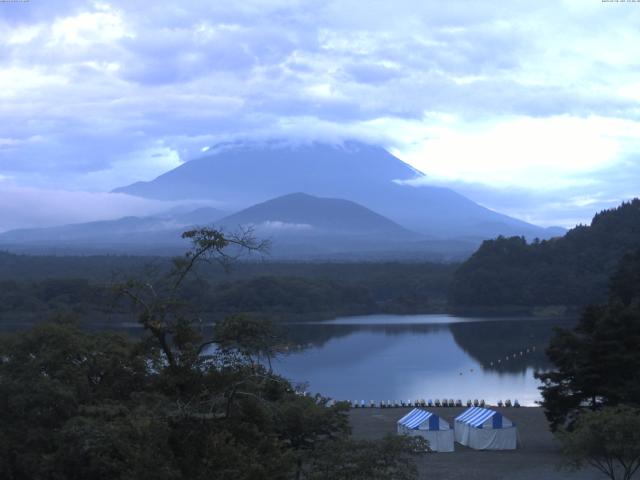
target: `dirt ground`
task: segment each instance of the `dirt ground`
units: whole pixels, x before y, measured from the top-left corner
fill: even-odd
[[[516,424],[519,434],[520,445],[516,451],[476,451],[456,443],[454,453],[436,453],[424,454],[417,459],[421,479],[440,480],[481,480],[498,479],[521,480],[601,480],[607,478],[594,469],[572,472],[558,469],[561,459],[558,443],[550,431],[542,409],[533,407],[521,408],[495,408]],[[389,433],[396,433],[396,421],[408,412],[411,408],[395,408],[389,409],[366,408],[351,410],[350,419],[354,436],[361,438],[377,438]],[[428,408],[453,425],[453,418],[460,414],[465,408]]]

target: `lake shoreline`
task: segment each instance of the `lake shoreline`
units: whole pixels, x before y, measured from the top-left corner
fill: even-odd
[[[301,312],[279,311],[247,311],[239,312],[233,311],[201,312],[200,316],[206,318],[208,324],[232,315],[241,314],[270,319],[275,323],[294,323],[328,322],[334,319],[344,317],[354,317],[376,315],[395,315],[399,316],[428,315],[471,316],[486,319],[501,319],[515,316],[530,319],[538,318],[543,319],[558,317],[578,317],[581,313],[583,307],[562,305],[548,306],[509,306],[491,307],[487,306],[467,307],[462,307],[443,304],[434,305],[430,308],[390,307],[384,304],[371,308],[348,308],[336,310]],[[21,311],[0,313],[0,324],[17,324],[34,325],[63,313],[79,316],[82,323],[110,326],[117,326],[136,322],[135,314],[125,311],[110,311],[80,308],[65,310],[47,310],[29,313]]]
[[[463,311],[438,309],[433,311],[405,312],[382,311],[378,310],[369,312],[322,312],[298,314],[279,314],[252,312],[243,312],[243,314],[271,320],[274,324],[281,325],[312,324],[329,324],[335,320],[350,317],[355,318],[387,315],[402,317],[434,315],[470,317],[475,317],[479,320],[488,321],[494,320],[501,321],[509,319],[514,321],[527,320],[545,320],[557,318],[578,318],[577,311],[567,309],[565,314],[557,314],[553,313],[537,314],[529,310],[512,310],[492,311],[468,309]],[[53,320],[62,313],[68,313],[72,316],[77,316],[79,325],[91,328],[112,329],[133,328],[142,327],[137,321],[135,315],[126,313],[109,313],[96,311],[86,312],[52,312],[44,315],[40,314],[29,315],[23,314],[0,315],[0,331],[9,327],[30,328],[42,323]],[[213,326],[216,322],[236,313],[217,313],[206,312],[200,315],[207,320],[199,325],[209,327]]]

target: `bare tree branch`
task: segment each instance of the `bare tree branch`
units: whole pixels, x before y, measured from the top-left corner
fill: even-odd
[[[185,280],[199,263],[216,261],[227,271],[230,265],[244,255],[254,253],[267,253],[270,242],[256,239],[251,228],[240,228],[238,232],[226,234],[218,230],[207,228],[197,228],[183,233],[182,238],[190,240],[192,247],[181,257],[174,258],[173,266],[168,275],[157,276],[155,281],[140,281],[128,280],[116,288],[119,295],[130,299],[137,314],[139,323],[156,338],[169,364],[176,367],[183,358],[187,362],[193,362],[199,357],[207,346],[213,344],[213,340],[202,342],[194,349],[189,335],[183,346],[189,351],[179,351],[181,347],[175,343],[181,332],[186,333],[184,326],[185,322],[201,320],[195,308],[180,300],[179,291]],[[229,253],[230,247],[235,252]]]

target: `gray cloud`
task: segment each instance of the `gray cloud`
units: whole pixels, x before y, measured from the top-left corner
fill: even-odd
[[[165,156],[153,157],[156,148],[170,149],[182,162],[198,155],[203,146],[236,138],[264,138],[287,135],[354,136],[398,147],[427,135],[419,132],[426,116],[449,114],[470,123],[498,117],[601,116],[638,120],[640,98],[621,94],[621,88],[637,82],[638,63],[626,47],[640,40],[635,27],[640,20],[640,9],[567,0],[552,3],[516,1],[503,4],[482,0],[443,3],[402,0],[395,2],[249,0],[235,4],[189,0],[181,2],[63,1],[0,4],[0,29],[9,34],[0,47],[0,116],[4,121],[0,142],[0,178],[10,177],[15,185],[57,188],[107,189],[158,174],[168,164]],[[601,176],[598,189],[587,193],[608,198],[616,192],[613,172]],[[640,179],[634,161],[618,164],[623,177]],[[404,126],[417,132],[412,139],[401,134]],[[577,191],[564,193],[566,198],[583,194]],[[498,208],[510,207],[495,197]]]
[[[397,68],[392,68],[379,64],[362,62],[360,63],[354,63],[345,67],[345,73],[357,82],[367,84],[377,84],[384,83],[392,79],[404,76],[401,70]]]

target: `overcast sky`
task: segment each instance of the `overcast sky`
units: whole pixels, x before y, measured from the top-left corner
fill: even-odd
[[[497,1],[366,0],[313,1],[245,0],[239,2],[190,0],[167,2],[32,0],[25,3],[0,2],[0,230],[25,225],[87,220],[163,209],[164,205],[101,192],[139,180],[148,180],[200,154],[204,147],[235,138],[299,137],[336,140],[352,136],[382,145],[426,173],[429,184],[449,185],[485,206],[540,224],[569,226],[588,221],[594,212],[640,194],[640,3],[616,3],[597,0]]]

